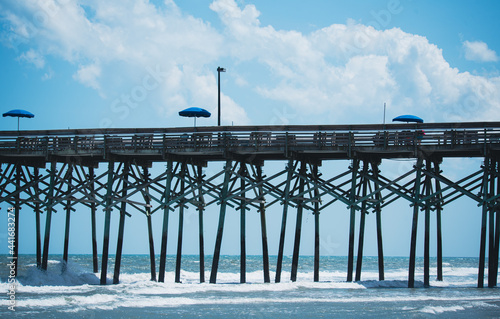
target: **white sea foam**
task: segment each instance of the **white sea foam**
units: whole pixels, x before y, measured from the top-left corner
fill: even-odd
[[[421,311],[421,312],[433,314],[440,314],[446,312],[454,312],[461,311],[465,310],[465,308],[461,306],[452,306],[448,307],[436,306],[431,307],[429,305],[428,307],[424,307]]]

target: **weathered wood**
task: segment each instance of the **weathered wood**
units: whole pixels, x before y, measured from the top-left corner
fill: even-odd
[[[91,216],[91,233],[93,264],[93,272],[96,273],[98,272],[98,257],[97,242],[96,219],[96,205],[95,201],[90,202]],[[90,195],[94,198],[96,197],[95,188],[95,177],[94,168],[90,166],[89,171],[89,191]]]
[[[268,243],[267,236],[267,232],[265,210],[265,206],[264,202],[261,202],[259,210],[261,226],[262,249],[263,263],[263,267],[264,283],[270,283],[269,262]],[[257,171],[257,181],[260,185],[258,188],[259,195],[259,199],[263,201],[264,200],[262,184],[262,167],[258,165],[256,169]]]
[[[408,288],[414,288],[415,278],[415,271],[416,251],[417,235],[418,219],[419,207],[418,202],[420,198],[421,175],[422,169],[422,164],[423,160],[419,157],[416,164],[416,176],[414,190],[414,203],[413,216],[411,236],[410,250],[409,265],[408,284]]]
[[[443,256],[442,233],[442,221],[441,217],[442,207],[442,196],[440,183],[439,179],[435,181],[436,189],[436,193],[438,193],[437,198],[436,210],[436,214],[437,242],[437,281],[443,281]],[[439,162],[434,162],[434,170],[436,175],[440,174]]]
[[[43,270],[47,270],[48,259],[49,249],[49,245],[51,225],[51,220],[53,208],[54,196],[54,190],[56,178],[56,163],[54,160],[51,164],[50,173],[49,171],[50,177],[49,187],[48,191],[47,198],[45,232],[41,269]]]
[[[313,278],[314,282],[319,282],[320,258],[320,224],[319,217],[320,213],[319,204],[319,192],[317,187],[314,192],[314,195],[317,200],[314,203],[314,208],[313,212],[314,216],[314,226],[315,232],[314,239],[315,237],[314,244],[314,269]],[[318,165],[313,165],[313,178],[315,183],[318,183]]]
[[[119,282],[122,252],[123,248],[124,230],[126,214],[126,207],[127,202],[122,200],[121,204],[119,224],[116,253],[115,258],[115,264],[113,280],[113,284],[118,284]],[[122,198],[127,198],[127,194],[129,185],[128,184],[128,180],[130,168],[130,163],[125,161],[122,173]]]
[[[176,257],[175,280],[176,283],[181,283],[180,276],[181,269],[182,251],[183,233],[184,215],[185,202],[184,199],[179,202],[179,213],[178,230],[177,253]],[[187,166],[188,165],[183,161],[179,177],[181,186],[181,194],[185,194],[185,181]]]
[[[70,223],[71,211],[71,201],[68,197],[66,204],[66,210],[65,235],[64,239],[63,258],[63,264],[62,271],[64,272],[66,269],[68,260],[69,246]],[[73,169],[73,165],[69,164],[68,167],[65,178],[67,185],[67,194],[70,194],[72,189]]]
[[[376,194],[376,199],[377,203],[375,208],[377,233],[377,244],[378,258],[379,280],[381,281],[385,279],[384,268],[384,264],[383,241],[382,231],[381,210],[381,203],[382,197],[379,191],[378,177],[379,173],[378,164],[379,163],[371,162],[371,165],[375,181],[374,186]]]
[[[240,283],[246,283],[246,213],[247,205],[245,187],[246,185],[245,178],[247,178],[247,172],[246,165],[243,161],[240,164],[239,176],[240,174],[240,186],[242,190],[241,196],[242,198],[240,204]]]
[[[482,211],[481,225],[480,240],[479,263],[478,272],[478,288],[484,288],[484,271],[485,265],[486,243],[487,222],[488,204],[486,200],[489,194],[488,189],[488,182],[491,177],[490,170],[490,158],[485,158],[484,164],[484,168],[482,188],[482,196],[483,200]]]
[[[291,281],[295,282],[297,278],[298,265],[299,257],[300,244],[302,224],[302,218],[304,206],[303,200],[299,198],[297,205],[297,214],[296,223],[295,238],[293,252],[292,260],[291,277]],[[299,185],[299,194],[302,194],[304,192],[305,184],[305,178],[307,178],[306,173],[306,162],[302,160],[299,175],[300,180]]]
[[[352,173],[351,181],[350,200],[350,217],[349,236],[348,259],[347,282],[352,282],[353,278],[354,249],[355,224],[355,214],[356,210],[354,204],[356,200],[356,183],[359,166],[359,159],[354,159],[351,167]]]
[[[425,217],[424,224],[425,229],[424,240],[424,287],[430,287],[430,205],[431,183],[431,179],[429,175],[426,175],[424,183],[425,183],[425,188],[426,194],[425,194],[428,199],[425,202]],[[431,161],[426,159],[426,170],[427,172],[431,171]]]
[[[204,220],[203,216],[204,212],[204,206],[205,204],[202,193],[203,177],[202,166],[198,164],[197,169],[197,182],[199,187],[198,198],[198,214],[199,236],[199,256],[200,278],[200,283],[205,283],[205,264],[204,241]]]
[[[108,165],[108,169],[107,174],[108,176],[106,189],[105,212],[105,219],[104,228],[103,241],[102,260],[101,271],[100,284],[104,286],[107,282],[107,270],[108,264],[109,244],[110,226],[111,212],[112,208],[111,205],[113,194],[114,170],[114,162],[110,161]]]
[[[281,228],[279,244],[277,260],[277,265],[276,269],[275,282],[278,283],[281,281],[282,261],[283,261],[284,245],[286,226],[288,210],[289,205],[290,191],[291,180],[295,169],[293,162],[293,160],[289,159],[287,167],[287,178],[284,191],[283,206],[283,211]]]
[[[163,220],[162,237],[160,258],[159,275],[159,282],[164,282],[166,263],[167,242],[168,236],[168,225],[170,206],[164,204],[163,216]],[[173,162],[170,158],[167,163],[167,173],[166,184],[163,197],[164,203],[169,203],[171,195],[171,185],[173,177]]]
[[[215,245],[213,257],[212,266],[210,277],[210,283],[215,284],[216,282],[219,263],[220,253],[222,241],[224,224],[227,204],[227,199],[229,183],[231,175],[232,165],[232,161],[227,159],[224,169],[225,171],[224,176],[224,180],[219,200],[220,200],[220,210],[218,228]]]
[[[361,281],[362,262],[363,258],[364,238],[366,217],[367,213],[366,206],[366,199],[362,204],[362,208],[361,212],[360,221],[359,235],[358,244],[357,262],[356,269],[355,281]],[[369,165],[367,161],[363,161],[363,169],[362,182],[361,180],[362,186],[362,196],[366,198],[367,192],[368,180],[365,176],[367,175],[368,171]]]

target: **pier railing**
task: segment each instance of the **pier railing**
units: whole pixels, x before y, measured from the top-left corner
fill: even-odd
[[[381,152],[412,151],[418,147],[436,150],[448,150],[481,149],[482,146],[500,144],[500,122],[483,122],[479,123],[446,123],[372,125],[280,126],[276,127],[266,126],[214,127],[154,129],[150,128],[140,129],[72,130],[18,131],[0,131],[0,155],[21,156],[39,156],[46,157],[51,155],[74,156],[96,156],[104,159],[110,154],[139,156],[144,155],[156,157],[159,161],[167,154],[221,154],[225,152],[265,154],[282,157],[290,152],[315,152],[338,153],[350,157],[353,151]]]

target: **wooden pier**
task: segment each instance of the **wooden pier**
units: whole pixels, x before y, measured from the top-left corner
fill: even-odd
[[[313,212],[315,225],[314,280],[319,281],[320,258],[319,235],[320,213],[335,202],[344,203],[350,211],[347,281],[361,280],[366,215],[372,211],[376,216],[379,280],[384,280],[384,260],[381,216],[384,208],[398,199],[405,199],[413,208],[408,278],[408,287],[414,287],[418,219],[422,214],[425,221],[424,252],[424,285],[429,286],[430,219],[433,212],[437,226],[437,280],[443,280],[441,214],[446,205],[464,196],[476,202],[482,213],[477,287],[483,287],[488,255],[488,287],[497,286],[500,227],[499,211],[500,185],[500,122],[481,122],[477,123],[442,123],[420,124],[291,126],[265,126],[80,130],[0,131],[0,203],[5,202],[12,207],[16,217],[14,257],[18,258],[19,213],[21,206],[35,211],[37,265],[42,269],[47,270],[52,214],[56,206],[64,207],[66,217],[63,259],[67,263],[71,215],[77,205],[84,205],[90,210],[94,273],[99,271],[96,218],[105,218],[101,264],[101,285],[106,283],[108,267],[110,220],[113,208],[120,213],[113,283],[119,282],[125,223],[131,207],[147,219],[152,280],[164,282],[167,247],[169,214],[178,211],[179,217],[175,281],[180,283],[184,209],[190,205],[198,211],[200,272],[200,283],[205,281],[203,212],[209,205],[218,205],[220,210],[209,282],[216,283],[227,208],[240,210],[241,266],[240,282],[246,282],[246,212],[254,208],[260,215],[264,282],[270,282],[266,213],[266,209],[273,205],[281,205],[283,209],[275,281],[280,283],[288,213],[291,208],[297,210],[291,273],[291,281],[297,279],[303,215],[305,211]],[[439,169],[442,161],[454,157],[475,157],[484,159],[484,164],[473,173],[458,180],[451,180]],[[387,179],[378,167],[383,160],[397,158],[415,159],[416,165],[396,178]],[[163,214],[159,271],[156,272],[153,228],[150,221],[153,214]],[[318,168],[326,161],[337,161],[347,168],[336,176],[321,175]],[[286,165],[281,171],[263,173],[264,162],[273,160],[285,161]],[[224,162],[223,168],[206,177],[202,170],[213,162]],[[354,265],[356,224],[356,215],[360,217],[356,265]],[[151,168],[159,162],[167,168],[152,176]],[[40,221],[42,212],[46,218],[43,245]],[[103,215],[96,213],[99,207],[105,211]]]

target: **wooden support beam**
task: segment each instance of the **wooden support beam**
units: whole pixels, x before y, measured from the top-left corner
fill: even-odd
[[[408,288],[414,288],[415,276],[416,247],[417,239],[418,215],[420,206],[417,204],[419,200],[420,196],[421,177],[422,169],[422,158],[418,158],[416,165],[416,176],[414,190],[414,199],[413,216],[412,227],[410,248],[409,267]]]
[[[171,198],[171,186],[174,172],[173,171],[173,162],[170,158],[167,163],[167,171],[166,184],[164,192],[163,199],[165,204],[163,214],[163,220],[162,237],[160,258],[159,275],[159,282],[164,282],[166,261],[167,244],[168,234],[168,223],[170,207],[169,203]]]
[[[177,253],[176,257],[175,280],[176,284],[181,282],[180,277],[181,266],[182,252],[183,232],[184,214],[185,202],[185,198],[182,198],[179,204],[179,219],[178,230]],[[181,186],[180,187],[180,194],[186,194],[185,185],[185,180],[187,168],[187,163],[183,161],[179,177]]]
[[[279,245],[276,271],[275,282],[278,283],[281,281],[282,261],[283,261],[284,245],[286,227],[288,208],[289,207],[290,189],[291,182],[295,169],[294,164],[292,159],[290,159],[286,168],[287,172],[287,178],[284,191],[283,204],[283,211],[281,228]]]
[[[482,208],[481,229],[480,238],[479,264],[478,271],[478,288],[484,288],[484,271],[485,265],[486,243],[487,219],[488,205],[486,201],[488,197],[488,183],[490,176],[490,158],[486,157],[484,161],[483,175],[482,192],[482,197],[483,201]]]
[[[314,271],[313,278],[314,282],[319,282],[320,258],[320,223],[319,218],[320,212],[319,205],[319,201],[314,201],[314,209],[313,213],[314,217],[315,238],[314,243]],[[313,175],[314,183],[317,184],[318,182],[318,165],[313,165]],[[319,196],[319,192],[317,188],[314,191],[315,198]]]
[[[293,251],[291,273],[291,281],[295,282],[297,278],[298,265],[300,245],[301,234],[303,211],[304,205],[303,200],[299,200],[297,204],[297,214],[296,225],[294,246]],[[299,185],[299,194],[303,193],[305,188],[306,168],[306,162],[302,160],[301,167],[299,173],[299,178],[300,180]]]
[[[41,212],[40,205],[40,201],[35,202],[35,212],[36,234],[36,260],[37,268],[41,268],[42,260],[42,250],[41,239],[40,216]],[[35,181],[34,190],[35,195],[38,199],[41,196],[39,186],[39,168],[35,166],[34,170],[33,177]]]
[[[69,247],[70,220],[71,214],[71,199],[68,197],[66,204],[65,236],[64,238],[63,259],[63,263],[62,272],[66,271],[67,267]],[[73,168],[73,164],[68,164],[68,166],[65,177],[65,180],[67,184],[67,193],[70,194],[72,190]]]
[[[107,282],[107,269],[108,265],[109,243],[110,226],[111,212],[112,208],[111,205],[113,194],[114,170],[114,162],[110,161],[108,165],[106,190],[105,203],[105,219],[104,228],[103,241],[102,260],[101,271],[100,284],[104,286]]]
[[[268,242],[267,237],[267,233],[265,211],[265,204],[261,202],[259,210],[261,226],[262,249],[263,261],[263,267],[264,283],[270,283],[269,263]],[[256,166],[257,174],[257,181],[260,185],[258,188],[259,197],[262,201],[264,199],[263,190],[262,184],[260,183],[262,180],[262,166]]]
[[[362,207],[360,219],[360,225],[358,243],[358,250],[356,264],[356,270],[355,281],[360,281],[361,279],[362,264],[364,244],[364,237],[366,216],[368,212],[366,210],[366,200],[362,202]],[[365,197],[367,193],[368,180],[365,176],[367,175],[369,166],[368,162],[365,159],[363,162],[363,167],[362,180],[360,183],[362,186],[362,196]]]
[[[355,224],[355,214],[356,210],[354,204],[356,200],[356,187],[357,183],[356,183],[359,166],[359,159],[353,159],[351,170],[352,169],[351,185],[350,194],[350,204],[351,202],[350,211],[350,219],[349,236],[348,259],[347,282],[352,282],[353,278],[354,249]]]
[[[424,247],[424,287],[430,287],[430,208],[431,204],[430,199],[432,181],[429,175],[426,174],[424,184],[425,182],[425,187],[426,195],[427,199],[425,203],[425,219],[424,224],[425,222]],[[426,170],[427,172],[431,171],[431,161],[427,159],[426,162]]]
[[[46,207],[47,211],[46,214],[45,233],[43,249],[42,261],[41,270],[47,270],[48,259],[49,249],[49,245],[51,225],[51,220],[53,208],[54,196],[54,191],[57,171],[56,170],[56,161],[51,162],[51,167],[49,172],[50,178],[49,186],[46,199],[47,201]]]
[[[375,196],[377,201],[375,209],[376,216],[377,238],[378,259],[379,279],[381,281],[385,279],[384,268],[384,264],[383,241],[382,231],[381,210],[381,202],[382,196],[379,191],[378,178],[379,174],[378,163],[372,161],[371,164],[373,175],[375,181],[374,186],[375,192]]]
[[[121,264],[121,260],[123,247],[124,231],[125,219],[127,215],[126,209],[127,201],[122,201],[121,203],[120,214],[118,235],[116,252],[115,259],[115,263],[113,280],[113,284],[118,284],[119,280]],[[130,163],[125,161],[122,173],[122,198],[127,198],[128,184],[128,180],[130,169]]]
[[[498,269],[499,263],[499,255],[500,233],[500,212],[499,208],[495,208],[495,213],[496,217],[495,224],[495,229],[494,252],[494,256],[489,258],[491,258],[494,260],[494,263],[492,271],[494,274],[492,275],[493,285],[497,286]],[[495,171],[497,178],[497,183],[496,193],[497,197],[500,193],[500,179],[498,176],[500,169],[500,160],[496,158],[495,163]]]
[[[96,219],[96,210],[97,210],[95,201],[90,201],[91,217],[91,233],[93,264],[93,272],[98,274],[98,257],[97,242]],[[95,188],[95,180],[94,167],[89,167],[89,173],[88,177],[89,181],[89,190],[90,196],[94,198],[96,197]]]
[[[204,221],[203,217],[204,213],[204,201],[202,193],[203,177],[202,165],[197,165],[197,181],[199,189],[198,190],[198,209],[199,241],[199,255],[200,277],[200,283],[205,283],[205,271],[204,236],[204,225],[203,221]]]
[[[245,199],[246,195],[245,188],[246,185],[245,178],[247,178],[247,171],[245,162],[240,162],[240,168],[239,172],[240,178],[240,185],[242,192],[241,196],[240,209],[240,283],[246,283],[246,216],[247,202]]]
[[[443,281],[443,255],[442,234],[442,221],[441,217],[442,209],[442,197],[440,181],[435,179],[435,189],[437,194],[436,215],[437,240],[437,281]],[[434,162],[434,170],[436,175],[440,175],[440,168],[438,162]]]
[[[221,205],[219,218],[218,229],[216,237],[216,241],[214,251],[210,279],[210,283],[214,284],[216,283],[220,254],[222,240],[223,234],[224,223],[226,211],[228,191],[229,183],[231,175],[232,167],[232,160],[228,159],[224,168],[224,180],[221,191],[220,196],[220,205]]]
[[[496,278],[495,265],[495,209],[494,205],[490,205],[489,214],[489,224],[488,235],[489,240],[488,245],[488,287],[491,288],[495,286],[495,282],[494,275]],[[495,191],[496,167],[496,163],[494,159],[491,159],[490,171],[489,190],[489,198],[494,197],[496,193]]]
[[[146,187],[144,195],[146,215],[148,231],[149,252],[150,254],[150,263],[151,281],[156,281],[156,273],[155,256],[154,241],[152,224],[151,209],[151,199],[149,191],[149,187]],[[150,181],[150,176],[148,168],[149,167],[143,166],[143,182],[149,185]]]

